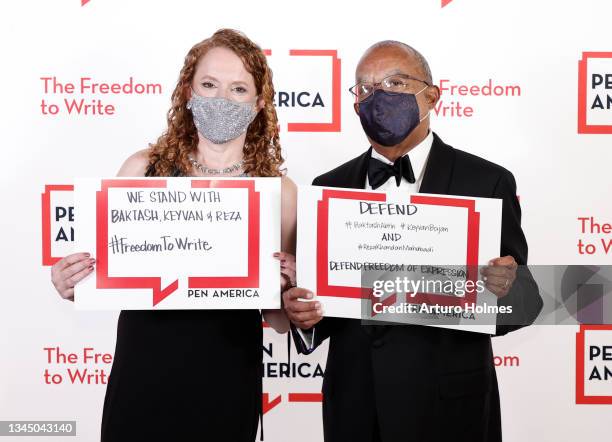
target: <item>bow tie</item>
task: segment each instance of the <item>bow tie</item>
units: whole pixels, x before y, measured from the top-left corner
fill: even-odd
[[[416,180],[414,174],[408,154],[403,156],[404,157],[399,158],[391,165],[374,158],[370,157],[368,164],[368,181],[372,189],[376,189],[386,182],[391,176],[394,176],[397,186],[399,186],[402,176],[410,183],[415,183]]]

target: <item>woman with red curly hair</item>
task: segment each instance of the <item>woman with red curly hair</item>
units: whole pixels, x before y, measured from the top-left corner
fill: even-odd
[[[246,442],[255,440],[262,403],[262,332],[261,315],[258,310],[123,310],[119,315],[115,355],[104,402],[101,433],[103,441],[184,441],[188,440]],[[131,155],[120,168],[118,176],[247,176],[258,177],[281,176],[282,194],[281,252],[275,255],[281,262],[281,290],[295,283],[295,259],[296,189],[294,183],[279,170],[282,163],[277,118],[273,102],[272,74],[262,50],[245,36],[234,30],[222,29],[191,48],[186,56],[167,117],[168,128],[154,144]],[[93,260],[84,253],[75,253],[60,260],[52,267],[52,281],[63,298],[73,300],[75,284],[93,271]],[[281,310],[263,312],[266,321],[282,334],[288,330],[288,322]]]

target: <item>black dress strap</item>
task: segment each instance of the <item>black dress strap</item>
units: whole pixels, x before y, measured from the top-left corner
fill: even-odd
[[[155,176],[155,167],[154,163],[152,163],[147,166],[144,177],[148,177]],[[175,177],[183,176],[180,169],[178,167],[174,166],[173,170],[170,176]]]

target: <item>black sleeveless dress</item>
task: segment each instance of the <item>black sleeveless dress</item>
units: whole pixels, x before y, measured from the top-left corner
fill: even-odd
[[[262,405],[262,328],[261,315],[258,310],[124,310],[119,314],[115,354],[104,401],[101,431],[101,442],[170,441],[253,442],[256,438],[258,422]],[[146,176],[152,176],[152,169],[148,169]],[[173,176],[181,176],[176,169]]]

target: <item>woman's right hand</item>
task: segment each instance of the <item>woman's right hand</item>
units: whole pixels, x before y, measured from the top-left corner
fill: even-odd
[[[56,289],[62,298],[72,301],[74,301],[74,286],[81,280],[93,271],[95,259],[90,257],[89,253],[83,252],[68,255],[56,262],[51,269],[51,279]],[[150,148],[145,148],[134,153],[126,159],[117,174],[117,177],[144,177],[148,163]]]
[[[68,255],[56,262],[51,268],[51,279],[56,289],[62,298],[67,300],[74,301],[74,286],[81,280],[92,272],[94,267],[95,258],[91,258],[89,253],[83,252]]]

